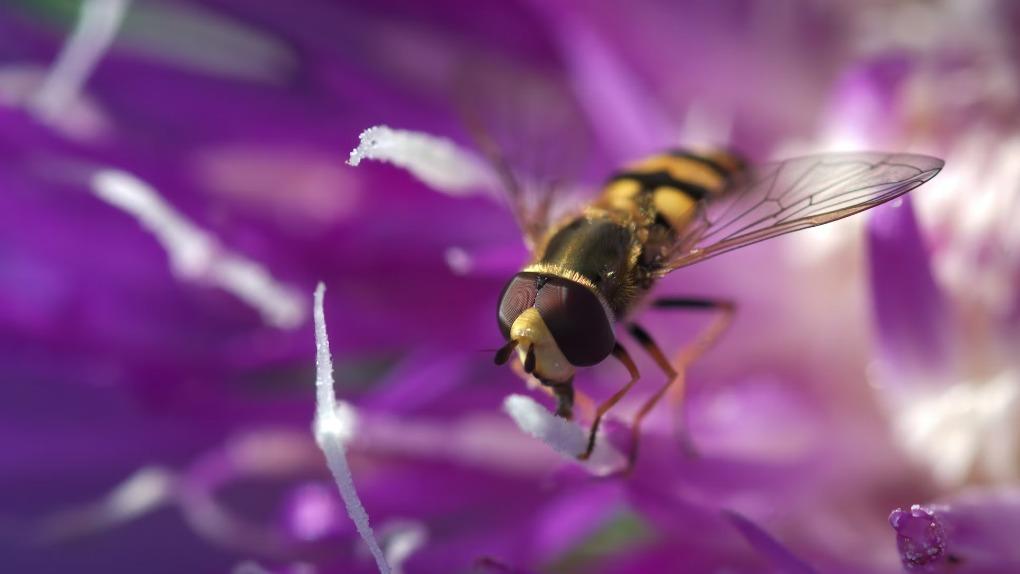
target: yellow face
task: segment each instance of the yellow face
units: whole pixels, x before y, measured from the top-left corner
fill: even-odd
[[[572,379],[576,367],[596,365],[612,353],[615,343],[615,335],[607,306],[591,288],[576,281],[559,276],[531,271],[522,271],[513,277],[504,288],[497,311],[498,321],[507,344],[498,351],[495,358],[496,364],[504,364],[516,349],[527,372],[533,374],[545,384],[567,383]]]
[[[541,380],[548,383],[560,383],[569,381],[574,375],[574,368],[562,353],[542,318],[537,308],[532,307],[521,313],[513,323],[510,330],[510,338],[518,342],[516,349],[522,363],[526,365],[528,353],[534,353],[534,369],[532,373]]]

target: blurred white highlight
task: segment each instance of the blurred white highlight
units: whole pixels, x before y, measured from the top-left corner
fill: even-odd
[[[231,572],[231,574],[276,574],[271,570],[267,569],[256,562],[251,560],[246,560],[236,565]],[[287,565],[283,572],[290,574],[314,574],[318,571],[316,567],[311,564],[305,563],[293,563]]]
[[[107,529],[122,523],[130,521],[174,500],[176,475],[168,470],[157,467],[145,467],[140,469],[113,490],[101,500],[82,507],[59,513],[44,520],[40,527],[40,534],[44,542],[59,541]]]
[[[349,415],[354,412],[351,407],[338,411],[333,386],[333,370],[325,321],[323,304],[325,284],[319,283],[314,294],[314,304],[313,317],[315,328],[316,352],[316,418],[314,424],[314,433],[316,441],[326,457],[327,464],[336,482],[348,513],[375,560],[381,574],[389,574],[393,572],[369,524],[369,518],[357,494],[346,456],[345,443],[353,433],[353,418]]]
[[[684,116],[678,140],[684,142],[685,146],[697,148],[701,147],[710,148],[727,148],[731,144],[733,128],[733,114],[713,107],[705,101],[694,101],[688,108]]]
[[[454,274],[463,276],[469,274],[474,266],[473,256],[464,249],[460,247],[454,246],[446,249],[443,256],[448,267]]]
[[[433,189],[451,195],[466,195],[475,192],[490,192],[498,187],[498,179],[478,156],[447,139],[418,132],[392,129],[386,126],[375,126],[364,131],[360,136],[360,144],[351,152],[347,164],[357,166],[365,159],[387,162],[402,168]]]
[[[175,477],[171,472],[155,467],[147,467],[139,470],[110,494],[107,498],[105,504],[110,515],[123,520],[140,515],[167,501],[168,497],[171,493]]]
[[[235,574],[272,574],[272,572],[266,569],[254,561],[245,561],[235,566],[230,573]]]
[[[111,169],[101,169],[93,174],[90,186],[99,198],[135,217],[139,223],[153,234],[167,252],[172,271],[182,279],[213,284],[223,288],[260,312],[266,322],[278,328],[296,328],[306,319],[305,300],[294,288],[276,281],[261,265],[223,249],[214,237],[195,226],[159,196],[154,188],[129,173]]]
[[[605,440],[597,440],[591,456],[587,461],[578,461],[577,457],[585,451],[588,438],[587,432],[576,424],[553,414],[547,409],[527,396],[514,394],[507,397],[504,402],[503,407],[521,430],[535,438],[539,439],[561,455],[585,466],[592,474],[603,476],[623,469],[626,464],[626,458]]]
[[[41,86],[27,104],[44,121],[57,121],[78,97],[83,86],[99,61],[108,49],[120,27],[130,0],[85,0],[81,5],[78,21]]]
[[[71,139],[90,141],[100,139],[111,131],[111,123],[97,101],[86,93],[82,93],[75,99],[67,104],[58,117],[51,121],[42,118],[48,125]],[[0,106],[23,107],[27,108],[39,118],[39,114],[30,108],[29,104],[48,77],[50,71],[41,66],[31,65],[0,65]]]
[[[285,83],[298,66],[295,52],[285,41],[270,33],[268,27],[246,22],[212,6],[204,7],[199,3],[144,1],[132,6],[129,23],[118,37],[118,47],[159,63],[195,72],[251,81],[278,83]]]
[[[384,540],[385,554],[394,574],[402,574],[404,562],[427,541],[428,533],[424,525],[420,522],[407,520],[401,520],[388,523],[380,529],[380,536]]]
[[[957,337],[959,364],[945,376],[955,383],[945,387],[936,380],[916,380],[913,385],[884,385],[896,439],[912,457],[928,466],[942,487],[959,487],[972,483],[1014,483],[1020,476],[1020,367],[1013,340],[999,327],[1013,322],[1020,265],[1020,236],[1015,225],[1020,209],[1020,133],[974,129],[960,136],[946,154],[946,169],[914,199],[922,224],[936,239],[932,260],[937,285],[947,293],[957,316],[957,327],[965,336]]]
[[[1020,373],[1006,370],[988,381],[959,383],[948,388],[935,387],[914,390],[894,403],[892,420],[896,437],[908,452],[931,469],[936,480],[942,487],[957,487],[975,479],[980,481],[1011,482],[1020,477],[1014,461],[1020,445],[1020,432],[1016,424],[1016,413],[1020,411]]]
[[[941,285],[946,285],[957,298],[978,304],[984,311],[997,318],[1008,318],[1015,300],[1016,279],[1020,265],[1020,232],[1015,224],[1020,212],[1020,133],[1012,133],[1005,136],[985,131],[976,131],[960,139],[946,157],[948,167],[919,194],[916,202],[922,222],[950,237],[951,241],[943,241],[934,259],[936,276]],[[960,193],[963,189],[975,191],[971,193]]]

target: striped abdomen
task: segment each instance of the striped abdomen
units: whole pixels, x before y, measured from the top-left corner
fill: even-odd
[[[723,193],[732,177],[743,169],[745,163],[736,156],[724,151],[693,152],[674,150],[650,157],[629,166],[613,175],[595,204],[608,209],[632,212],[652,217],[658,222],[680,231],[693,219],[698,200]]]

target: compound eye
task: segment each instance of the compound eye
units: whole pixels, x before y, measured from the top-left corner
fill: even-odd
[[[599,363],[611,353],[615,343],[615,337],[610,320],[601,302],[586,286],[561,278],[551,278],[538,293],[536,305],[543,320],[566,359],[574,366],[589,366]]]
[[[505,286],[501,295],[498,311],[498,319],[501,330],[505,338],[509,339],[511,327],[516,319],[526,310],[534,306],[538,290],[535,273],[518,273]]]

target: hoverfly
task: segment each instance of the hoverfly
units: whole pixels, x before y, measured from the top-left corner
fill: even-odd
[[[659,279],[677,269],[762,240],[841,219],[899,197],[936,176],[944,161],[921,155],[890,153],[835,153],[803,157],[750,167],[734,154],[724,151],[673,150],[641,160],[612,175],[595,199],[560,220],[548,222],[530,212],[518,187],[508,178],[507,195],[532,251],[529,263],[508,281],[498,301],[498,322],[506,343],[495,355],[496,364],[505,364],[516,351],[524,371],[540,381],[557,399],[556,416],[572,419],[575,393],[573,383],[576,368],[596,365],[612,355],[627,368],[631,380],[597,407],[581,460],[590,457],[602,417],[633,387],[639,376],[635,363],[615,334],[615,324],[623,325],[665,373],[668,381],[640,407],[631,425],[634,440],[629,462],[634,463],[640,421],[681,377],[684,368],[719,334],[735,309],[731,302],[697,298],[659,298],[650,303],[657,308],[718,310],[722,313],[712,332],[707,331],[677,365],[671,363],[649,334],[633,319],[633,312]],[[489,154],[499,169],[499,158]]]

